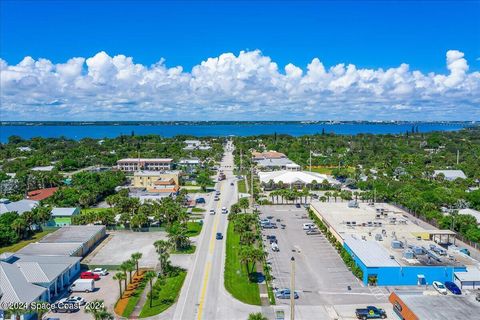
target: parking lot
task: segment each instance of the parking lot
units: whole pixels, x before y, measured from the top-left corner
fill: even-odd
[[[143,232],[121,231],[110,232],[110,233],[107,239],[106,239],[81,263],[86,263],[96,265],[118,265],[127,260],[130,259],[131,254],[135,252],[141,252],[143,255],[140,261],[140,266],[145,267],[155,267],[158,260],[158,256],[153,245],[154,242],[161,239],[166,239],[166,232]]]
[[[96,299],[105,301],[103,302],[108,311],[113,314],[113,309],[117,299],[119,290],[118,283],[117,281],[113,280],[113,276],[116,271],[112,271],[106,276],[101,277],[101,279],[95,282],[95,291],[87,293],[83,292],[75,292],[70,294],[66,291],[61,298],[72,296],[77,296],[81,297],[86,300],[87,303],[92,301]],[[56,313],[50,312],[43,317],[46,318],[50,317],[54,318],[59,318],[63,320],[77,320],[90,319],[93,317],[90,315],[85,313],[85,307],[82,305],[80,310],[74,313]]]
[[[303,228],[304,223],[311,222],[305,208],[298,208],[293,205],[260,206],[261,218],[271,217],[270,221],[277,222],[278,229],[264,229],[262,233],[268,253],[267,261],[271,264],[274,279],[273,284],[275,288],[290,288],[291,257],[295,257],[295,290],[300,294],[295,304],[308,306],[321,305],[356,305],[380,303],[387,302],[385,292],[376,292],[370,288],[364,287],[352,273],[348,270],[343,261],[327,239],[322,234],[312,235],[307,235]],[[275,235],[278,242],[279,252],[273,252],[269,242],[266,238],[267,235]],[[289,304],[289,300],[277,299],[277,304]],[[285,229],[280,228],[281,224],[286,224]]]

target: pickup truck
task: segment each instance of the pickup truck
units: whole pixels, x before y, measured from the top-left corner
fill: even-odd
[[[373,306],[367,306],[366,308],[360,309],[356,309],[356,315],[357,319],[364,319],[362,320],[371,319],[385,319],[387,316],[386,312],[383,309],[377,308]]]

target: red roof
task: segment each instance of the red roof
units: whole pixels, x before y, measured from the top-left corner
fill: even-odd
[[[50,188],[47,188],[43,189],[35,190],[28,192],[28,194],[27,198],[31,200],[35,200],[38,201],[43,200],[53,195],[58,189],[58,187],[54,187]]]

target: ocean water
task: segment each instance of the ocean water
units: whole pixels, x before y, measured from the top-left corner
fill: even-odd
[[[333,124],[317,123],[312,124],[298,123],[271,123],[264,123],[200,124],[187,124],[135,125],[37,125],[4,125],[0,127],[0,142],[4,143],[8,141],[9,136],[16,135],[26,139],[34,137],[58,137],[63,136],[77,140],[88,137],[93,138],[110,138],[125,134],[129,135],[133,132],[137,135],[157,134],[164,137],[172,137],[177,135],[208,136],[247,136],[265,134],[288,134],[294,136],[317,134],[322,132],[349,135],[354,135],[363,133],[374,134],[396,134],[411,131],[413,125],[418,127],[419,132],[444,131],[452,131],[459,130],[465,127],[467,123],[364,123],[337,123]]]

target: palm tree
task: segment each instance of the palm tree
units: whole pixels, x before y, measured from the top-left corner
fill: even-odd
[[[93,300],[90,305],[93,307],[86,307],[84,312],[92,314],[93,318],[96,320],[112,320],[114,319],[113,315],[108,312],[104,305],[104,301],[102,300]]]
[[[257,313],[250,313],[247,320],[268,320],[268,318],[263,315],[263,314],[259,312]]]
[[[170,242],[175,249],[175,251],[176,251],[180,248],[188,247],[190,245],[190,241],[187,235],[187,229],[186,225],[178,222],[176,222],[172,224],[172,226],[166,231],[168,231],[167,238],[168,236]]]
[[[150,300],[150,307],[152,307],[153,293],[153,280],[156,276],[155,272],[153,271],[147,271],[144,275],[144,280],[145,278],[148,282],[149,280],[150,290],[150,294],[149,292]]]
[[[332,196],[331,192],[327,191],[328,192],[325,192],[324,196],[326,197],[328,202],[329,202],[330,197]]]
[[[139,275],[139,261],[142,257],[142,253],[138,252],[136,252],[131,255],[131,260],[135,263],[136,267],[136,274]]]
[[[20,239],[22,238],[22,232],[23,234],[27,226],[25,219],[21,217],[18,217],[13,221],[11,225],[12,229],[14,229]]]
[[[158,257],[160,265],[160,272],[159,272],[162,276],[164,273],[165,267],[167,266],[169,257],[168,250],[169,250],[171,246],[169,242],[164,240],[156,240],[154,244],[157,254],[158,252],[159,257]]]
[[[124,286],[126,289],[127,285],[127,272],[129,268],[128,264],[129,262],[130,261],[126,261],[122,263],[119,268],[124,274]]]
[[[127,263],[127,270],[129,273],[129,280],[130,278],[129,282],[132,283],[132,272],[135,271],[135,265],[134,261],[130,260],[128,260]]]
[[[113,277],[113,279],[118,281],[119,285],[119,290],[120,294],[119,297],[123,296],[122,295],[122,284],[121,286],[122,280],[126,280],[126,276],[125,274],[121,272],[117,272]]]

